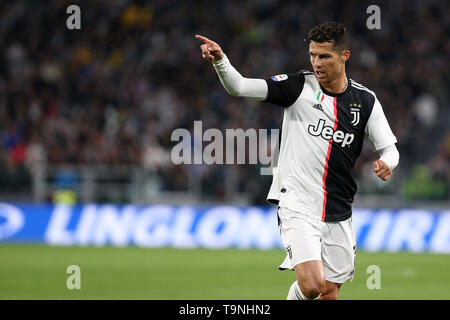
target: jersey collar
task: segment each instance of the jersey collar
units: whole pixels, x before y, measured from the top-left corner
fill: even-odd
[[[347,85],[343,92],[339,93],[333,93],[328,91],[319,84],[321,89],[323,93],[329,96],[337,97],[342,96],[346,94],[350,91],[350,87],[349,82],[350,81],[347,77]]]

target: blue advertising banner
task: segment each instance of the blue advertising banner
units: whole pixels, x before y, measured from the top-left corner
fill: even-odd
[[[222,205],[218,206],[134,205],[91,204],[71,206],[64,205],[0,203],[0,242],[28,243],[32,242],[53,245],[84,246],[128,246],[151,247],[202,248],[247,248],[270,249],[283,247],[277,226],[276,207],[247,207]],[[355,208],[353,214],[353,225],[357,241],[358,250],[373,251],[398,251],[450,253],[450,210],[430,210],[408,209],[395,210],[381,209],[361,209]]]

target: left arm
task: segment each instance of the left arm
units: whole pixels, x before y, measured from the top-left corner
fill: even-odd
[[[380,159],[373,162],[373,169],[379,178],[386,181],[392,176],[392,170],[398,165],[399,159],[399,154],[395,144],[397,140],[392,131],[386,118],[381,105],[376,97],[375,99],[374,105],[366,127],[366,135],[372,146],[380,155]]]
[[[379,178],[386,181],[392,176],[392,171],[397,165],[399,161],[399,153],[394,143],[391,145],[378,151],[379,155],[380,155],[380,159],[373,162],[373,169]]]

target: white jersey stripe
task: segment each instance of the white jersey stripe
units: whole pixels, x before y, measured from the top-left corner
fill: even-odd
[[[352,84],[351,86],[354,88],[365,91],[373,95],[374,97],[374,93],[370,90],[364,87],[358,87]]]
[[[357,87],[362,87],[360,88],[369,89],[367,88],[361,84],[355,82],[351,80],[351,85],[353,85]]]
[[[366,87],[356,82],[351,79],[350,78],[351,84],[351,86],[358,89],[364,90],[370,93],[374,96],[375,96],[374,92],[369,89]]]

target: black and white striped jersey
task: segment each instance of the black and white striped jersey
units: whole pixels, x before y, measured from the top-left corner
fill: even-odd
[[[284,107],[280,136],[280,146],[277,164],[273,171],[273,181],[267,199],[271,203],[326,221],[343,221],[352,215],[352,204],[357,188],[352,172],[357,158],[361,152],[365,136],[374,150],[380,150],[396,143],[396,138],[392,132],[381,106],[374,92],[350,79],[346,90],[338,95],[322,89],[313,72],[301,71],[296,73],[274,76],[266,80],[268,87],[268,95],[265,101]]]

